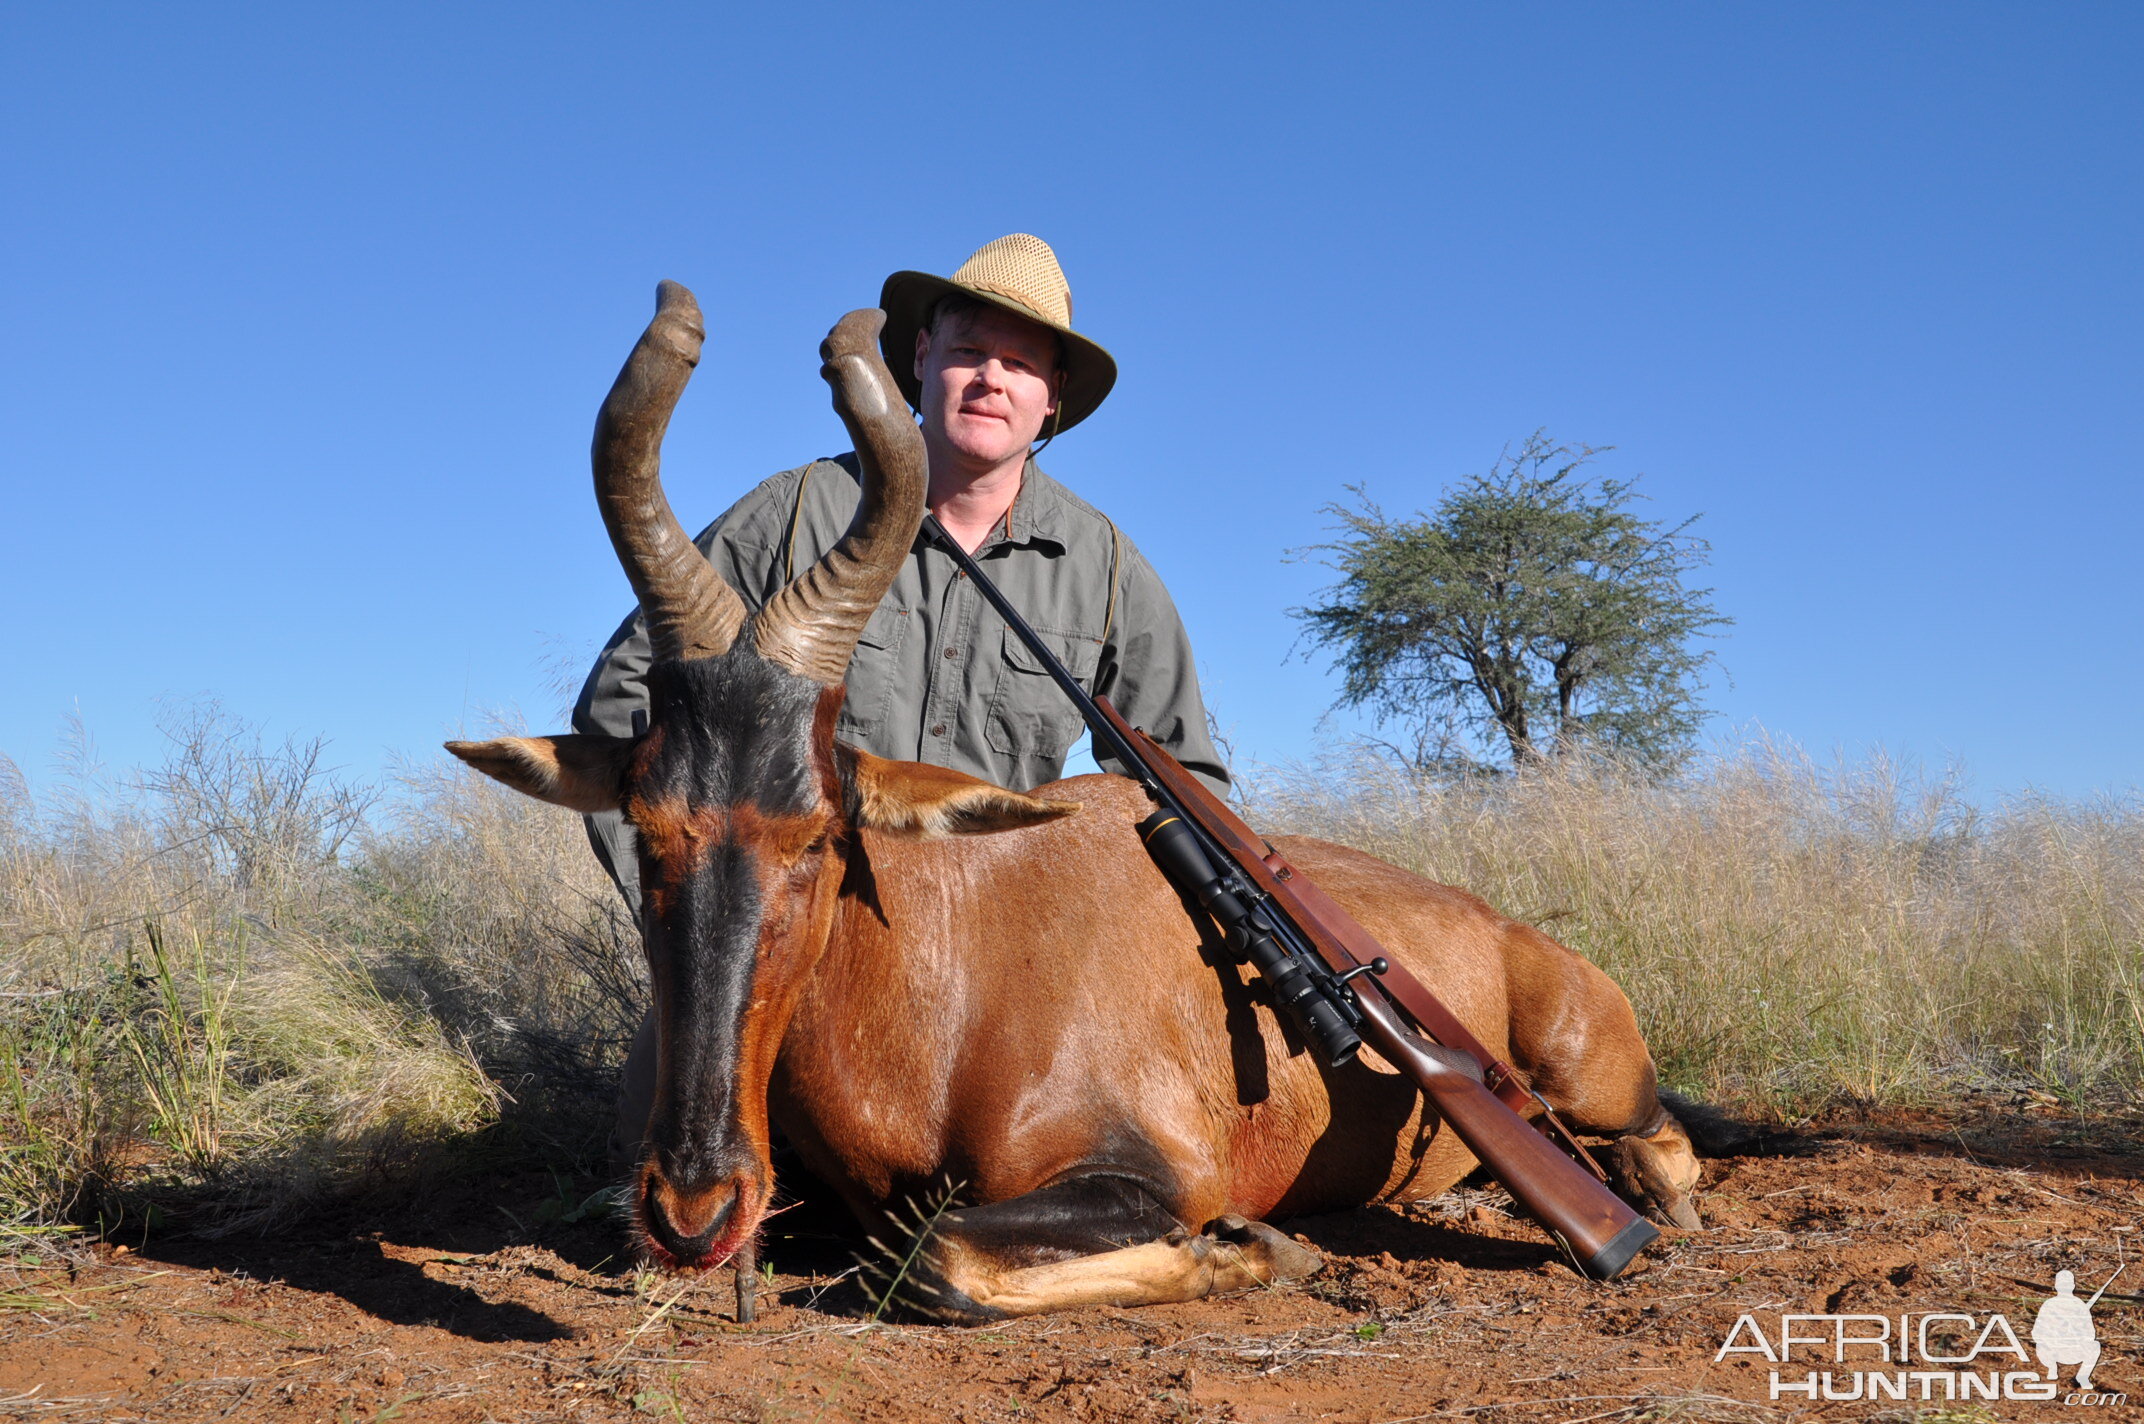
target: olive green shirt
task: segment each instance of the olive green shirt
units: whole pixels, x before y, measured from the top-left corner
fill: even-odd
[[[1085,726],[1077,710],[947,554],[920,535],[891,588],[861,634],[848,670],[838,737],[878,756],[947,766],[1023,792],[1057,778]],[[1212,742],[1187,636],[1172,601],[1149,563],[1113,523],[1030,462],[1008,518],[973,555],[1081,684],[1112,702],[1130,723],[1142,727],[1217,794],[1227,795],[1230,776]],[[695,540],[719,573],[754,611],[819,558],[846,531],[861,494],[854,456],[846,455],[775,475],[747,494]],[[633,732],[633,713],[647,706],[645,679],[651,653],[637,609],[611,639],[582,689],[572,720],[577,731],[624,736]],[[633,899],[635,866],[619,815],[588,818],[595,850]],[[1097,755],[1104,769],[1121,771],[1112,758]]]

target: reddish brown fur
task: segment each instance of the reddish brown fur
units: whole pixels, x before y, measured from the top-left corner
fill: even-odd
[[[1037,793],[1083,803],[1083,815],[1017,833],[926,843],[864,833],[870,897],[844,896],[826,949],[788,1025],[770,1099],[806,1160],[864,1211],[934,1178],[962,1179],[979,1202],[1017,1197],[1064,1176],[1129,1127],[1164,1151],[1177,1178],[1176,1215],[1195,1224],[1230,1212],[1255,1218],[1377,1199],[1412,1199],[1444,1190],[1475,1164],[1466,1148],[1423,1117],[1413,1085],[1368,1063],[1342,1071],[1338,1094],[1262,1002],[1246,1016],[1239,969],[1207,963],[1191,918],[1142,851],[1130,826],[1150,809],[1142,793],[1123,779],[1088,776]],[[1598,1132],[1625,1131],[1658,1113],[1649,1058],[1623,995],[1596,968],[1476,900],[1343,848],[1305,839],[1283,849],[1437,991],[1489,1047],[1558,1088],[1575,1121]]]

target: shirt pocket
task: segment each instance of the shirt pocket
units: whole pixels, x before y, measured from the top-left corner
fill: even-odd
[[[852,654],[844,679],[847,691],[838,728],[839,734],[853,742],[878,735],[887,724],[895,691],[900,683],[899,662],[902,645],[914,620],[908,610],[881,605],[867,621]]]
[[[1059,764],[1085,727],[1081,713],[1049,675],[1042,662],[1009,627],[1003,631],[998,682],[986,720],[986,739],[995,752],[1025,759],[1032,758]],[[1037,629],[1043,642],[1083,688],[1090,687],[1101,649],[1100,639],[1088,634]]]

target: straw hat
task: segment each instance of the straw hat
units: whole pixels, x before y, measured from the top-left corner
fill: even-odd
[[[1065,372],[1059,413],[1051,431],[1070,429],[1099,407],[1116,380],[1116,364],[1105,349],[1071,329],[1071,292],[1053,250],[1042,239],[1017,232],[978,248],[948,279],[916,271],[896,272],[885,281],[879,306],[888,314],[881,336],[882,350],[896,381],[911,405],[920,409],[922,385],[914,373],[915,338],[941,297],[958,292],[1048,328],[1061,338]]]

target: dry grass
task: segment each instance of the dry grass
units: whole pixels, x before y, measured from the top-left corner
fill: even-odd
[[[175,718],[167,764],[126,784],[80,773],[51,805],[32,806],[13,767],[0,758],[0,1230],[76,1220],[105,1226],[182,1211],[212,1231],[259,1223],[353,1188],[409,1179],[411,1170],[469,1150],[530,1149],[569,1165],[595,1156],[629,1013],[627,927],[573,820],[469,776],[433,770],[405,778],[388,805],[323,768],[317,742],[274,746],[210,708]]]
[[[631,932],[574,819],[448,765],[422,768],[381,789],[347,786],[322,766],[317,743],[274,747],[211,708],[175,719],[168,763],[126,783],[79,774],[66,794],[35,805],[0,757],[0,1247],[75,1222],[110,1230],[180,1212],[207,1231],[260,1224],[356,1188],[414,1181],[443,1160],[598,1167],[618,1059],[638,1011]],[[2048,1093],[2083,1107],[2138,1095],[2144,1072],[2144,809],[2022,799],[1979,814],[1941,785],[1915,785],[1881,762],[1829,770],[1772,747],[1717,758],[1671,786],[1576,762],[1513,780],[1468,784],[1417,782],[1366,760],[1265,776],[1253,798],[1256,821],[1351,842],[1536,921],[1610,970],[1629,991],[1672,1085],[1790,1115],[1844,1103],[1900,1105],[1983,1091]]]
[[[1609,762],[1573,760],[1516,778],[1456,783],[1418,780],[1368,758],[1271,774],[1253,797],[1260,824],[1346,841],[1437,880],[1469,888],[1508,914],[1535,922],[1609,971],[1625,987],[1672,1086],[1796,1114],[1840,1104],[1913,1105],[1982,1092],[2053,1094],[2083,1108],[2144,1090],[2144,806],[2018,798],[1979,812],[1945,782],[1917,780],[1883,759],[1826,767],[1779,745],[1758,743],[1711,757],[1671,784],[1652,783]]]

